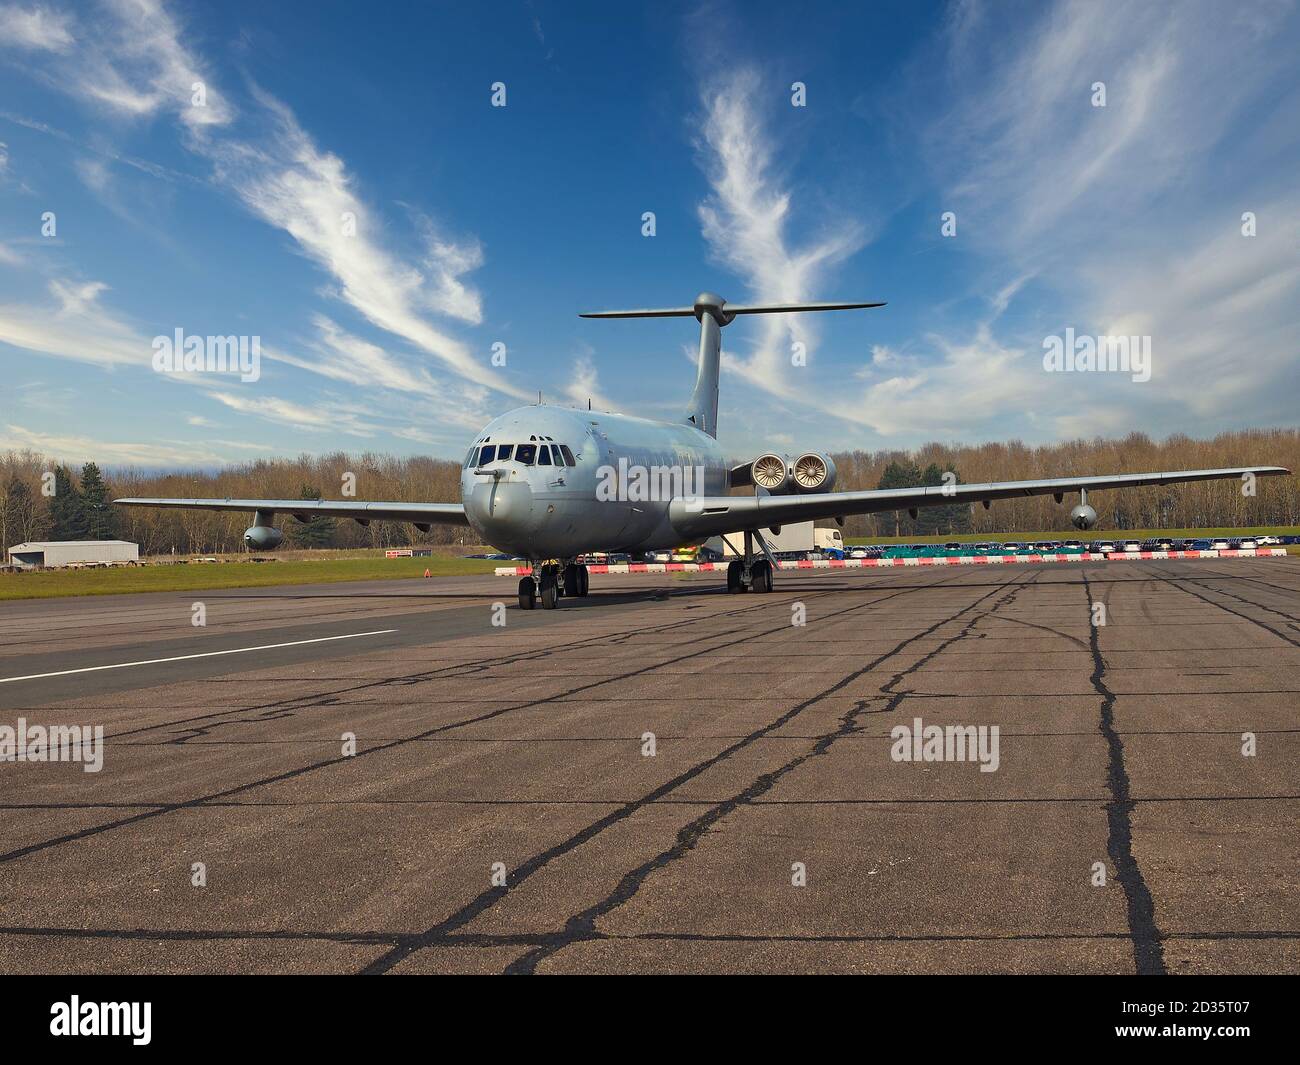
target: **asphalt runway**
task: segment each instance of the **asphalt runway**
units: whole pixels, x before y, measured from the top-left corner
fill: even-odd
[[[1300,558],[980,566],[782,573],[772,595],[726,595],[717,575],[593,577],[591,597],[548,612],[516,610],[513,579],[489,577],[0,603],[0,679],[0,709],[0,725],[102,724],[107,735],[102,772],[73,764],[0,762],[0,972],[538,972],[1300,972]],[[896,761],[892,728],[923,724],[998,729],[996,772],[967,761]],[[194,603],[203,602],[207,625],[193,626]]]

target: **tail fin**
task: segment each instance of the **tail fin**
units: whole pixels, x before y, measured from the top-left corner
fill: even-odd
[[[685,421],[716,439],[721,341],[721,330],[740,314],[780,313],[869,308],[884,306],[884,302],[775,304],[765,305],[728,305],[725,300],[713,293],[703,292],[696,299],[692,308],[652,309],[582,313],[581,318],[631,318],[696,317],[701,325],[697,380],[686,411]]]

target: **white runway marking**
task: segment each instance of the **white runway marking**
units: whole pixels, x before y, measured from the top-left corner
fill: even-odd
[[[0,678],[1,683],[47,678],[65,675],[187,660],[303,645],[393,633],[397,629],[388,629],[367,632],[248,647],[163,658],[88,667],[31,675],[4,678]]]

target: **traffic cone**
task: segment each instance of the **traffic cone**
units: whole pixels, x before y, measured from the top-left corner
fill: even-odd
[[[426,579],[431,577],[431,572],[429,568],[426,568],[423,575]]]

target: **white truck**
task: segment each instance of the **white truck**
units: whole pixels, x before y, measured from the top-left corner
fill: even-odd
[[[807,555],[822,552],[842,558],[845,548],[840,530],[836,528],[817,528],[812,521],[783,525],[778,534],[768,530],[761,531],[774,555]],[[744,548],[744,533],[738,532],[710,538],[704,545],[703,550],[715,553],[725,559],[736,557]],[[760,549],[755,541],[755,550]]]

